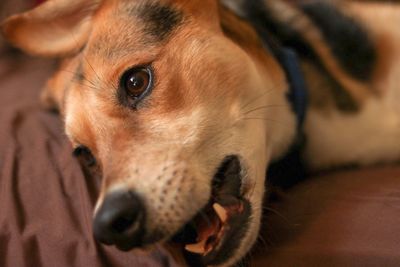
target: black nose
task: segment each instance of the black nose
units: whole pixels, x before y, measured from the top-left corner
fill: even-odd
[[[126,191],[122,192],[115,192],[107,196],[95,217],[93,227],[95,239],[103,243],[109,245],[115,245],[120,249],[126,251],[136,247],[140,247],[142,243],[142,239],[144,234],[145,210],[141,200],[136,194],[130,191]]]

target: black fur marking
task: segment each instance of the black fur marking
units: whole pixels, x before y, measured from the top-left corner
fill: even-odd
[[[183,21],[183,14],[179,11],[170,6],[162,4],[155,2],[151,2],[140,6],[136,13],[140,19],[144,22],[144,29],[145,33],[155,38],[159,41],[166,39]]]
[[[298,33],[287,25],[283,23],[278,22],[274,17],[275,17],[265,5],[264,6],[263,0],[252,0],[244,2],[244,7],[246,14],[246,18],[253,26],[257,30],[259,34],[270,33],[271,36],[265,37],[266,36],[261,36],[263,40],[268,39],[276,38],[278,40],[272,40],[277,42],[273,46],[277,45],[281,45],[290,47],[294,49],[297,53],[303,57],[309,58],[314,61],[318,61],[318,57],[317,57],[312,49],[303,39]]]
[[[321,1],[312,1],[314,2],[303,4],[301,7],[305,13],[321,31],[327,43],[343,68],[354,77],[362,81],[367,81],[371,78],[373,70],[377,57],[375,48],[366,31],[353,19],[342,14],[339,10],[329,3]]]
[[[331,90],[331,92],[335,101],[336,107],[340,110],[349,113],[354,113],[359,112],[360,108],[355,102],[351,95],[346,91],[348,90],[344,90],[342,86],[335,81],[337,80],[335,80],[330,77],[328,77],[332,79],[331,81],[334,86]]]
[[[308,59],[315,64],[334,85],[335,90],[331,90],[334,97],[337,108],[344,112],[352,113],[357,111],[358,109],[357,105],[354,100],[347,92],[331,75],[326,69],[321,61],[312,48],[303,38],[300,34],[287,25],[276,20],[268,8],[264,5],[263,0],[253,0],[244,2],[244,7],[246,14],[246,18],[258,32],[264,40],[273,40],[267,42],[271,47],[274,53],[274,46],[285,46],[294,49],[303,59]]]

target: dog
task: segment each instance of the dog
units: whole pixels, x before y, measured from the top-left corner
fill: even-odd
[[[400,158],[400,29],[400,5],[387,1],[313,1],[255,0],[249,1],[179,0],[49,0],[32,10],[9,18],[2,25],[3,33],[11,43],[32,55],[61,58],[60,68],[48,82],[41,97],[46,107],[58,109],[65,122],[65,130],[74,147],[74,154],[94,172],[102,175],[102,185],[94,213],[93,229],[95,238],[100,242],[126,250],[137,248],[148,249],[159,242],[182,251],[187,265],[194,266],[231,266],[239,262],[249,251],[257,239],[261,219],[267,167],[295,149],[310,170],[327,169],[345,165],[361,165],[394,162]]]

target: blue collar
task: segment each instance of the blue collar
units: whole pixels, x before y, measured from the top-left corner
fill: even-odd
[[[289,101],[296,116],[297,120],[297,127],[299,132],[301,132],[305,120],[308,102],[308,92],[304,77],[301,69],[298,57],[296,53],[293,49],[286,47],[281,46],[271,35],[265,28],[255,27],[261,39],[266,50],[269,50],[274,55],[281,65],[285,72],[289,85],[289,91],[287,96]]]
[[[308,92],[305,81],[299,62],[298,57],[295,51],[289,48],[283,47],[278,49],[275,53],[285,72],[289,83],[289,91],[287,96],[292,108],[292,109],[296,116],[297,120],[297,125],[298,131],[302,131],[303,125],[305,120],[308,102]]]

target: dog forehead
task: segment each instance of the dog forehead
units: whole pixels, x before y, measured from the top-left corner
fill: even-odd
[[[184,15],[182,10],[170,3],[166,3],[161,1],[114,1],[110,2],[106,2],[96,15],[90,44],[96,52],[106,52],[106,55],[131,52],[130,50],[135,50],[151,46],[156,46],[161,44],[172,35],[173,32],[183,24],[184,19]]]

